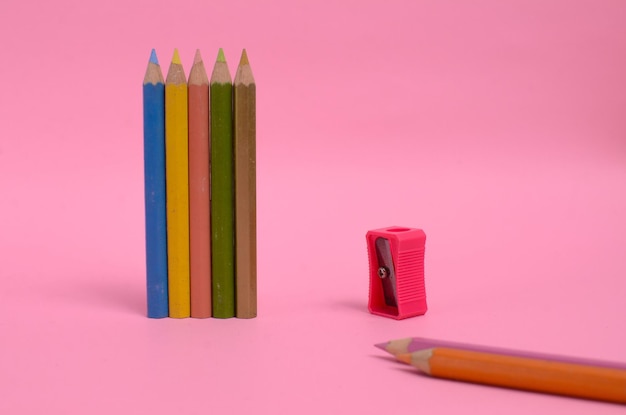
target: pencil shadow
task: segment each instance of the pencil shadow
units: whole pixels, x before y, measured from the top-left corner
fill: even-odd
[[[74,306],[84,309],[117,311],[137,315],[146,315],[146,295],[141,285],[136,284],[132,278],[122,279],[118,276],[112,278],[90,275],[77,280],[67,281],[67,284],[58,284],[52,289],[48,291],[48,296],[62,302],[67,306]]]
[[[340,301],[332,302],[332,306],[343,309],[349,309],[353,311],[357,311],[361,312],[365,314],[369,314],[368,307],[367,309],[367,304],[361,301],[349,301],[344,300]]]
[[[397,361],[392,355],[370,355],[370,357],[387,362],[402,364],[402,363]]]
[[[394,368],[394,370],[412,375],[413,376],[417,376],[428,377],[423,373],[410,366],[408,366],[404,365],[404,366]]]
[[[369,356],[395,365],[391,369],[399,372],[409,374],[412,376],[418,375],[421,376],[425,376],[425,375],[411,366],[397,360],[394,356],[390,355],[386,356],[374,355]]]

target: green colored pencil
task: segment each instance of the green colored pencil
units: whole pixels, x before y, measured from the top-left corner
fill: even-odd
[[[213,316],[217,318],[229,318],[235,316],[234,239],[234,186],[232,104],[232,80],[223,51],[221,47],[212,73],[210,84],[211,184],[211,240],[212,262],[212,306]]]

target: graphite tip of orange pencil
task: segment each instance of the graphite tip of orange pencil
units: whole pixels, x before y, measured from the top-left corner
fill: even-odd
[[[430,359],[436,349],[422,349],[424,350],[419,350],[412,353],[403,353],[395,355],[396,359],[402,362],[409,364],[413,366],[422,372],[427,374],[431,374],[430,363]]]
[[[411,354],[407,353],[403,354],[401,354],[395,355],[396,359],[402,362],[409,364],[411,364]]]

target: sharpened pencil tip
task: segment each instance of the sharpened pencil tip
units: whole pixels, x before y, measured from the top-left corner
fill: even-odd
[[[226,62],[225,55],[222,48],[220,48],[218,54],[217,58],[217,62]]]
[[[202,58],[199,49],[197,49],[195,54],[193,63],[196,64],[202,62]]]
[[[249,63],[247,53],[245,47],[242,52],[242,53],[239,65],[249,65]]]
[[[387,344],[386,342],[384,343],[375,344],[375,348],[376,347],[382,350],[387,351]]]
[[[182,64],[180,58],[179,54],[178,49],[174,49],[174,55],[173,53],[172,63],[175,64]]]
[[[412,338],[407,338],[405,339],[393,340],[386,343],[384,350],[391,354],[400,354],[409,352],[411,349]]]
[[[199,49],[195,53],[193,64],[189,76],[188,81],[188,85],[203,85],[209,83],[203,61]]]
[[[159,65],[158,59],[156,54],[156,50],[154,49],[152,49],[149,62],[154,64]]]
[[[410,364],[422,372],[427,374],[431,374],[430,363],[430,359],[433,355],[435,349],[424,349],[411,353],[409,353],[396,355],[396,358],[401,361]]]

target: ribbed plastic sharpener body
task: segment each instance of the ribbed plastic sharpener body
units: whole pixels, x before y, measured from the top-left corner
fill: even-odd
[[[427,310],[424,276],[424,256],[426,235],[422,229],[393,226],[369,231],[366,235],[368,253],[370,281],[368,309],[373,314],[398,319],[402,319],[425,314]]]

